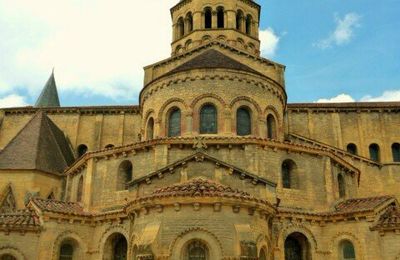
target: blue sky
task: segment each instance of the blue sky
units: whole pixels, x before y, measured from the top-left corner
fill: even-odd
[[[169,9],[177,0],[154,0],[141,3],[144,12],[132,16],[138,2],[129,0],[110,1],[106,0],[62,0],[58,1],[46,0],[0,0],[0,106],[33,105],[54,66],[62,106],[99,105],[137,104],[138,94],[142,86],[143,74],[142,67],[169,56],[171,39]],[[364,0],[289,0],[263,0],[260,29],[264,56],[287,66],[286,75],[286,86],[290,102],[342,101],[400,101],[400,0],[384,0],[380,1]],[[143,20],[147,20],[147,26],[143,26]],[[149,12],[154,16],[149,19]]]

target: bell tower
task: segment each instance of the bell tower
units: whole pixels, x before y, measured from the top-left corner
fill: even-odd
[[[204,45],[211,41],[217,41],[244,51],[252,55],[259,56],[260,52],[259,29],[259,21],[261,8],[258,4],[251,0],[183,0],[170,9],[173,25],[172,56],[178,55],[191,50],[196,47]]]

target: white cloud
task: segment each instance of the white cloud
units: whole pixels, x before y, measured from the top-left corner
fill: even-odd
[[[267,57],[273,57],[275,54],[277,50],[280,39],[280,37],[275,33],[273,29],[269,27],[270,28],[268,28],[264,30],[260,30],[259,34],[259,38],[261,42],[261,54]]]
[[[106,0],[89,0],[85,1],[73,0],[38,0],[34,1],[24,0],[0,0],[0,74],[8,86],[18,86],[28,91],[31,96],[36,97],[45,83],[53,67],[55,67],[57,84],[61,91],[72,91],[88,95],[101,95],[117,99],[122,98],[133,99],[142,86],[143,78],[143,67],[164,58],[170,56],[171,24],[169,9],[179,0],[155,0],[142,2],[139,7],[137,1],[127,0],[110,1]]]
[[[11,94],[2,98],[0,98],[0,108],[16,107],[20,107],[28,105],[27,104],[24,99],[24,97],[15,94]]]
[[[361,97],[361,101],[366,102],[375,102],[392,101],[396,101],[400,102],[400,90],[387,90],[389,91],[384,91],[382,95],[375,97],[373,97],[369,95],[365,96],[362,99]]]
[[[322,99],[317,100],[315,103],[340,103],[351,102],[355,102],[355,101],[350,95],[343,93],[331,98],[325,99],[324,98]]]
[[[355,27],[356,28],[360,26],[360,22],[361,16],[355,13],[348,13],[342,18],[335,16],[336,28],[328,37],[319,41],[319,42],[313,45],[319,48],[324,49],[331,47],[334,45],[340,46],[348,43],[353,39]]]
[[[367,95],[363,97],[359,100],[354,99],[354,98],[347,94],[343,93],[331,98],[323,98],[316,101],[314,102],[317,103],[337,103],[354,102],[358,102],[356,101],[363,102],[392,102],[397,101],[395,102],[400,102],[400,89],[396,90],[389,90],[385,91],[379,96],[374,97],[370,95]]]

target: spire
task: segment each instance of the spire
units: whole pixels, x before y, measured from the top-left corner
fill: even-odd
[[[54,69],[53,67],[52,73],[46,84],[43,89],[39,97],[36,102],[35,107],[60,107],[60,104],[54,74]]]

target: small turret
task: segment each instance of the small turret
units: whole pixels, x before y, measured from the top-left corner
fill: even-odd
[[[60,104],[54,74],[54,68],[52,72],[52,73],[35,104],[35,107],[60,107]]]

